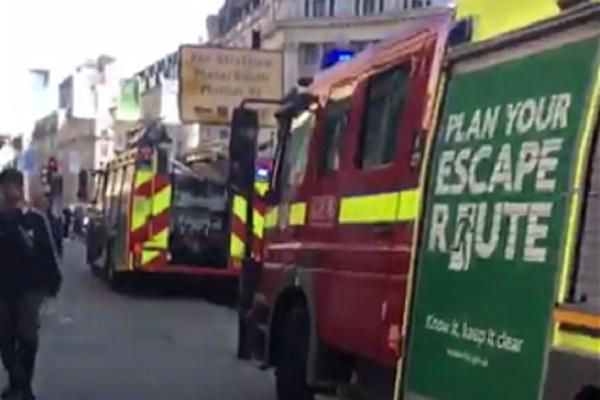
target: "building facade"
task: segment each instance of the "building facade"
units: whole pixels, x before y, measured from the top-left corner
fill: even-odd
[[[172,157],[182,159],[188,151],[196,146],[200,139],[200,128],[198,124],[183,124],[180,119],[179,110],[179,90],[178,51],[166,55],[140,71],[133,77],[139,84],[139,113],[141,120],[148,121],[160,119],[165,127],[168,135],[172,142]]]
[[[66,204],[88,201],[91,189],[89,185],[93,171],[103,168],[114,155],[114,137],[113,128],[114,120],[112,110],[119,94],[120,84],[118,65],[113,57],[101,56],[94,60],[90,60],[78,66],[72,74],[63,80],[59,86],[59,121],[56,139],[56,156],[60,166],[63,180],[62,200]]]
[[[284,87],[288,90],[295,86],[299,78],[312,76],[320,70],[323,57],[330,49],[343,47],[357,51],[394,33],[404,22],[447,9],[450,5],[450,0],[227,0],[218,15],[207,17],[207,28],[210,43],[217,46],[250,48],[259,44],[261,48],[272,50],[282,50],[284,54]]]
[[[54,111],[36,121],[32,132],[30,135],[30,142],[28,150],[34,155],[35,162],[29,166],[32,170],[28,171],[28,184],[26,190],[30,199],[32,199],[33,195],[41,193],[44,190],[42,178],[42,170],[51,157],[56,157],[57,151],[57,138],[58,128],[60,121],[60,116],[58,112]]]

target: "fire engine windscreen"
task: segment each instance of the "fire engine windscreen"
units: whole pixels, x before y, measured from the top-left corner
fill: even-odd
[[[204,267],[225,268],[227,264],[227,247],[228,243],[227,220],[227,163],[218,161],[209,163],[200,162],[185,170],[175,170],[173,181],[174,194],[172,206],[170,246],[171,264]]]

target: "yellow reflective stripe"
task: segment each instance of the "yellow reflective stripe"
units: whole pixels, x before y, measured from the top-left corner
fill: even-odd
[[[167,228],[162,231],[156,234],[149,240],[144,244],[144,246],[153,247],[157,247],[163,249],[168,249],[169,229]]]
[[[254,187],[256,194],[257,192],[260,196],[264,196],[268,190],[269,188],[269,184],[266,182],[256,182]]]
[[[148,218],[151,214],[151,210],[152,204],[150,199],[142,196],[135,196],[133,200],[133,209],[131,225],[131,231],[135,231],[141,228],[148,222]]]
[[[246,212],[247,203],[245,199],[243,197],[236,195],[233,200],[233,211],[234,215],[238,217],[242,222],[246,223],[247,218],[246,217]]]
[[[343,198],[340,206],[339,222],[345,224],[362,223],[394,222],[398,208],[399,197],[398,193],[385,193],[382,194]]]
[[[134,186],[137,188],[151,181],[154,175],[152,171],[150,170],[151,171],[138,170],[136,174]]]
[[[268,210],[265,219],[265,228],[267,229],[271,229],[276,227],[278,222],[278,213],[279,211],[277,207],[275,207]]]
[[[397,219],[399,221],[411,221],[416,219],[418,215],[418,211],[420,200],[420,189],[414,189],[400,192],[400,196],[399,203]]]
[[[296,203],[291,205],[289,217],[289,225],[295,226],[304,225],[306,219],[307,207],[307,203]]]
[[[261,239],[262,239],[264,235],[265,223],[265,217],[258,212],[259,211],[254,210],[253,215],[253,232],[255,236]]]
[[[151,250],[143,250],[141,256],[141,263],[142,265],[146,265],[153,261],[155,259],[160,256],[160,252],[159,251]]]
[[[151,199],[145,196],[133,196],[133,207],[130,230],[135,231],[143,227],[148,222],[148,218],[152,213],[152,204]],[[145,171],[141,170],[136,172],[134,183],[136,189],[149,182],[152,180],[154,175],[152,171]]]
[[[576,350],[596,355],[600,355],[600,338],[596,338],[577,333],[567,332],[560,330],[555,334],[555,338],[554,342],[556,347],[560,347],[562,348]]]
[[[585,184],[588,156],[593,136],[596,131],[597,117],[597,111],[600,104],[600,67],[596,72],[596,80],[592,92],[592,96],[587,111],[583,133],[577,152],[574,176],[573,175],[572,192],[569,208],[564,249],[564,254],[560,277],[558,299],[560,303],[564,302],[567,297],[571,274],[574,263],[575,251],[576,246],[575,243],[578,238],[577,232],[579,227],[579,223],[582,203],[582,189]]]
[[[241,196],[235,195],[233,201],[233,214],[240,219],[243,223],[247,223],[247,203],[246,199]],[[265,217],[256,210],[253,210],[253,231],[254,235],[260,238],[264,237],[265,221]]]
[[[417,219],[420,201],[420,189],[410,189],[403,191],[342,198],[338,220],[342,224],[354,224],[387,223],[412,221]]]
[[[152,209],[153,207],[153,215],[159,215],[170,207],[172,192],[172,186],[167,186],[159,192],[154,195],[153,200]]]
[[[232,234],[230,240],[230,256],[234,258],[242,259],[244,255],[245,251],[245,243],[238,237],[234,234]]]

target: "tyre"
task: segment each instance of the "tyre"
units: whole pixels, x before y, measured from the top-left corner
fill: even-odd
[[[122,285],[123,285],[121,273],[116,270],[115,267],[113,257],[113,246],[109,243],[106,248],[106,254],[105,267],[104,271],[107,283],[111,289],[118,292],[122,290]]]
[[[302,306],[295,306],[289,312],[283,324],[276,363],[276,387],[278,400],[314,400],[314,391],[307,385],[306,378],[306,371],[308,354],[310,327],[309,317],[306,308]]]

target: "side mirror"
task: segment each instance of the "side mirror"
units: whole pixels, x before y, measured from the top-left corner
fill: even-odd
[[[253,189],[254,174],[258,133],[259,130],[258,111],[240,107],[234,110],[231,126],[231,132],[229,148],[229,154],[231,163],[230,174],[230,180],[236,190],[246,193]]]

